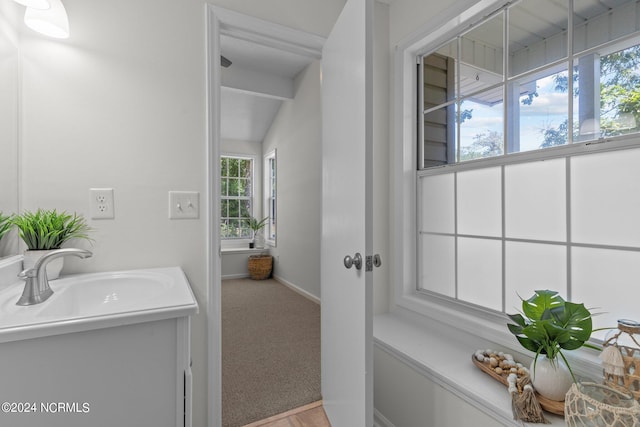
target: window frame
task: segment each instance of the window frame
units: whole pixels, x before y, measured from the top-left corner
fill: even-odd
[[[507,2],[503,0],[484,0],[479,2],[465,1],[444,12],[447,16],[438,16],[425,23],[418,31],[404,38],[395,46],[392,66],[394,78],[392,85],[393,96],[392,120],[395,124],[392,136],[397,143],[393,144],[392,184],[391,188],[392,206],[391,218],[393,241],[391,283],[393,283],[391,310],[401,314],[439,321],[466,331],[472,330],[476,336],[517,352],[522,351],[506,328],[506,315],[492,310],[435,294],[418,291],[418,248],[417,183],[419,174],[433,174],[512,164],[599,152],[637,148],[640,144],[640,135],[626,135],[569,144],[540,150],[519,152],[501,156],[438,166],[421,171],[417,171],[419,116],[416,111],[420,91],[416,90],[418,74],[417,58],[437,48],[462,33],[490,11],[503,7]],[[579,373],[598,375],[601,369],[597,355],[579,348],[568,357]]]
[[[238,197],[232,199],[234,200],[249,200],[250,206],[250,212],[251,216],[255,216],[255,187],[256,157],[250,154],[228,153],[220,153],[220,159],[229,158],[247,160],[251,161],[250,196],[242,198]],[[226,245],[235,243],[239,244],[251,242],[251,237],[224,237],[221,232],[220,237],[221,241],[226,243]],[[226,196],[220,194],[220,201],[222,206],[222,201],[226,199],[233,200]],[[221,220],[217,227],[221,226],[224,217],[221,215]],[[221,170],[219,178],[222,180],[222,172]]]
[[[270,246],[277,247],[277,160],[277,150],[275,149],[264,155],[263,176],[264,197],[263,208],[263,217],[270,217],[265,228],[265,243]],[[273,177],[271,174],[271,165],[274,164]]]
[[[493,157],[503,157],[528,152],[547,150],[553,147],[532,149],[520,151],[520,136],[518,131],[523,117],[519,114],[520,96],[513,96],[513,86],[530,79],[535,80],[565,71],[571,76],[581,60],[595,53],[611,54],[640,44],[640,30],[630,33],[575,52],[573,47],[574,31],[573,13],[568,13],[566,55],[560,58],[518,73],[510,74],[509,53],[509,33],[506,27],[510,25],[508,9],[518,5],[507,1],[493,1],[491,6],[487,6],[483,14],[459,23],[458,29],[450,29],[439,36],[427,41],[415,51],[417,72],[414,80],[417,86],[416,113],[416,141],[418,153],[416,159],[419,170],[427,170],[434,167],[464,163],[472,161],[485,161],[492,157],[485,157],[472,160],[460,160],[460,150],[461,124],[458,120],[448,125],[454,129],[453,139],[448,138],[446,150],[448,159],[446,164],[433,166],[425,165],[424,152],[424,127],[421,120],[425,115],[443,108],[453,108],[456,116],[458,108],[464,101],[473,99],[473,96],[494,89],[502,88],[502,135],[503,139],[502,153]],[[468,93],[458,93],[459,78],[455,68],[449,78],[454,86],[453,97],[442,103],[424,109],[424,58],[431,55],[441,55],[438,50],[446,46],[456,45],[455,57],[443,57],[451,60],[456,68],[462,63],[462,46],[461,39],[475,28],[501,15],[505,26],[502,33],[503,56],[502,61],[502,82]],[[607,142],[611,140],[624,140],[635,135],[640,137],[640,132],[611,136],[601,136],[599,132],[597,137],[584,137],[582,133],[574,136],[575,105],[578,101],[573,96],[574,83],[572,78],[568,78],[567,87],[567,141],[565,145],[572,145],[580,143]],[[574,3],[569,0],[567,6],[571,9]],[[600,111],[595,111],[596,118],[600,118]]]

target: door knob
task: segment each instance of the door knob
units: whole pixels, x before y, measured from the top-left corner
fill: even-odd
[[[360,253],[356,253],[353,258],[349,255],[345,256],[344,260],[344,264],[347,269],[349,269],[353,266],[355,266],[358,271],[362,268],[362,257]]]

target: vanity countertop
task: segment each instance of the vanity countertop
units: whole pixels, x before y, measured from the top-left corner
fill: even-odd
[[[18,280],[0,289],[0,342],[14,341],[108,327],[194,315],[198,312],[198,305],[185,274],[180,267],[169,267],[134,270],[68,275],[49,282],[50,286],[54,293],[49,299],[39,304],[28,306],[16,306],[24,287],[24,281]]]

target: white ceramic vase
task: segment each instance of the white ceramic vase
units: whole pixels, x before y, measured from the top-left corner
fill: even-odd
[[[571,374],[563,360],[559,357],[554,360],[548,359],[546,355],[539,355],[537,361],[532,361],[530,368],[530,373],[533,386],[536,391],[541,395],[553,401],[565,401],[565,396],[573,382]]]
[[[35,264],[39,258],[53,251],[51,250],[28,250],[24,252],[23,265],[23,269],[26,270],[34,267]],[[62,256],[53,260],[48,263],[46,268],[48,280],[54,280],[58,278],[61,271],[63,267],[64,261]]]

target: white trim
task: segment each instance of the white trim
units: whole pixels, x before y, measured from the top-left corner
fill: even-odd
[[[395,425],[384,416],[381,412],[374,408],[374,427],[395,427]]]
[[[276,175],[275,177],[276,181],[275,203],[276,219],[275,223],[276,225],[276,238],[271,240],[270,236],[265,236],[265,243],[271,247],[277,247],[277,211],[278,213],[277,204],[277,169],[278,165],[277,158],[277,148],[273,148],[263,156],[263,167],[262,171],[263,191],[263,215],[270,218],[269,223],[271,222],[271,214],[269,201],[271,197],[271,172],[269,167],[271,158],[273,158],[275,163]],[[268,225],[267,227],[266,226],[268,232]]]
[[[317,35],[278,25],[261,19],[211,5],[209,5],[211,12],[215,14],[220,22],[220,34],[269,47],[282,50],[320,60],[325,38]]]
[[[206,338],[207,342],[207,397],[205,401],[207,405],[207,427],[221,427],[222,423],[221,415],[222,411],[221,350],[221,254],[219,234],[220,215],[219,186],[215,184],[219,178],[220,174],[219,162],[221,140],[220,135],[220,121],[221,75],[219,64],[220,50],[219,29],[220,23],[210,4],[205,4],[206,32],[205,51],[206,61],[206,102],[207,128],[206,155],[207,169],[205,210],[207,240],[206,245],[207,273],[207,312]]]
[[[296,285],[279,276],[274,274],[273,277],[278,282],[304,297],[320,305],[321,303],[321,299]]]
[[[241,274],[237,274],[225,275],[221,276],[221,280],[239,279],[248,278],[250,277],[249,273],[243,273]]]
[[[222,422],[221,415],[221,297],[221,254],[219,234],[220,215],[219,200],[219,186],[214,184],[220,175],[218,158],[220,154],[220,118],[221,72],[219,64],[220,50],[219,36],[222,34],[259,44],[320,59],[325,38],[320,36],[292,29],[253,17],[228,10],[206,3],[205,7],[206,31],[206,84],[207,139],[206,143],[207,159],[207,195],[205,203],[207,227],[207,237],[206,253],[208,261],[207,270],[207,327],[206,336],[208,341],[207,374],[207,427],[220,427]]]
[[[478,339],[477,332],[481,330],[481,325],[472,329],[461,330],[438,322],[426,321],[411,313],[396,313],[375,316],[374,323],[376,332],[374,342],[375,348],[386,353],[417,373],[441,387],[498,422],[506,426],[522,426],[522,422],[513,420],[510,395],[502,384],[492,379],[473,365],[470,359],[480,343],[485,344],[484,340]],[[564,418],[546,413],[553,426],[565,426]],[[520,354],[514,351],[514,357],[523,363],[529,362]],[[427,345],[437,341],[437,346]],[[451,339],[442,340],[443,336]],[[489,348],[499,348],[493,345]]]

